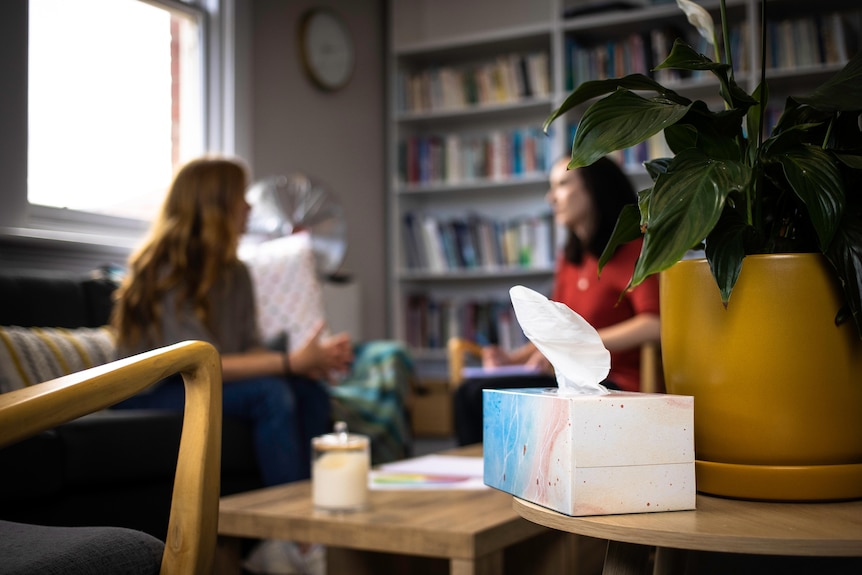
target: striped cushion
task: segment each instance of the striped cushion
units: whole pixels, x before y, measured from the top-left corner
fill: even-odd
[[[115,340],[109,327],[69,329],[7,326],[0,328],[0,393],[4,393],[112,361],[115,357]]]

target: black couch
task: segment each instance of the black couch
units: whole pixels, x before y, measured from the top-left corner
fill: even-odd
[[[167,523],[182,420],[182,414],[157,411],[107,410],[74,421],[15,445],[0,450],[0,519],[54,525],[110,525],[140,529],[164,540]],[[107,323],[111,307],[111,295],[116,285],[105,272],[81,277],[5,273],[0,276],[0,325],[30,327],[98,327]],[[223,424],[221,492],[226,495],[262,486],[255,461],[250,427],[242,421],[225,417]]]

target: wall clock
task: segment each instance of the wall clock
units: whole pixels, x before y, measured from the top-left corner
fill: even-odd
[[[301,20],[299,37],[300,55],[304,69],[314,84],[323,90],[334,91],[344,87],[350,79],[354,66],[354,47],[350,33],[341,17],[331,10],[319,8],[310,10],[304,14]]]

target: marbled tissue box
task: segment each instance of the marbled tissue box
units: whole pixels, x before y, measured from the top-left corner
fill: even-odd
[[[695,482],[693,428],[693,398],[688,396],[623,392],[612,392],[606,395],[562,395],[555,389],[484,390],[484,483],[526,500],[571,516],[671,511],[695,509]]]

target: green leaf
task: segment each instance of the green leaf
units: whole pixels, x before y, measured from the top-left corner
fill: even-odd
[[[840,173],[831,155],[819,147],[807,145],[793,147],[768,159],[781,165],[786,179],[795,194],[806,206],[813,226],[817,233],[821,249],[825,250],[830,244],[843,214],[845,194]]]
[[[655,67],[655,70],[670,69],[677,69],[693,71],[704,70],[708,70],[713,71],[722,70],[726,71],[730,69],[729,65],[724,63],[716,62],[699,53],[684,41],[680,39],[676,39],[668,56],[662,63]]]
[[[725,101],[732,107],[746,108],[758,102],[747,94],[730,76],[730,66],[725,63],[716,62],[699,53],[682,40],[676,39],[670,53],[666,59],[654,69],[656,70],[667,69],[677,69],[693,71],[711,71],[720,81],[720,92]]]
[[[554,111],[544,122],[543,129],[546,133],[551,123],[570,110],[590,100],[613,93],[620,89],[647,91],[655,92],[673,101],[683,104],[691,103],[688,99],[681,96],[672,90],[666,88],[651,78],[642,74],[633,74],[620,78],[587,81],[581,84],[570,94],[559,108]]]
[[[707,237],[705,252],[712,274],[715,279],[720,291],[722,303],[727,306],[733,289],[741,271],[743,259],[745,255],[745,236],[753,230],[732,210],[725,210],[717,225]]]
[[[862,338],[862,218],[857,214],[852,216],[848,215],[844,217],[833,241],[825,255],[834,267],[842,285],[848,307],[853,318],[860,338]]]
[[[660,175],[657,179],[650,198],[649,215],[642,252],[637,262],[630,286],[636,286],[649,276],[664,270],[680,260],[688,250],[706,238],[719,220],[728,194],[732,190],[743,189],[750,177],[750,169],[740,162],[714,159],[697,150],[691,149],[682,152],[673,159],[666,174]]]
[[[703,101],[697,101],[692,104],[688,113],[679,121],[677,125],[690,125],[696,133],[696,147],[709,156],[733,160],[738,159],[742,156],[738,142],[742,140],[742,126],[745,111],[739,109],[723,110],[716,112],[711,111]]]
[[[761,83],[754,91],[753,96],[759,103],[753,106],[748,109],[746,117],[746,127],[749,144],[748,148],[750,161],[753,161],[756,154],[756,143],[760,141],[761,121],[768,104],[769,93],[767,83]]]
[[[862,51],[858,51],[847,63],[844,68],[814,91],[812,95],[805,97],[794,98],[799,102],[809,105],[819,110],[828,111],[854,111],[862,109]]]
[[[660,97],[647,99],[626,90],[620,90],[594,103],[587,109],[582,117],[575,135],[570,169],[585,166],[612,152],[639,144],[676,122],[686,114],[690,106],[676,103]]]
[[[618,218],[611,236],[598,262],[598,269],[600,273],[604,266],[609,261],[618,247],[631,241],[641,236],[640,227],[640,212],[637,204],[630,204],[624,206]]]
[[[698,133],[695,127],[690,124],[676,124],[666,128],[664,132],[666,142],[671,151],[675,154],[680,152],[685,149],[697,147]]]
[[[652,192],[652,188],[648,188],[639,191],[637,195],[638,199],[637,206],[640,214],[640,218],[638,224],[638,231],[639,235],[643,235],[643,231],[646,227],[648,219],[650,200]]]
[[[717,70],[712,72],[719,77],[720,83],[720,92],[724,100],[730,104],[731,108],[742,110],[746,110],[752,106],[757,105],[758,101],[750,95],[736,83],[733,77],[728,77],[726,73],[722,70]]]
[[[654,182],[660,174],[666,173],[669,165],[673,158],[657,158],[655,159],[644,162],[644,167],[651,178]]]
[[[858,170],[862,170],[862,156],[857,155],[836,153],[835,155],[842,163],[851,168]]]
[[[813,143],[815,137],[818,143],[822,141],[825,134],[827,124],[832,120],[833,116],[832,112],[825,112],[799,102],[792,97],[788,97],[785,102],[785,107],[776,125],[773,129],[773,137],[784,137],[790,132],[798,132],[792,136],[799,141],[806,141]]]

